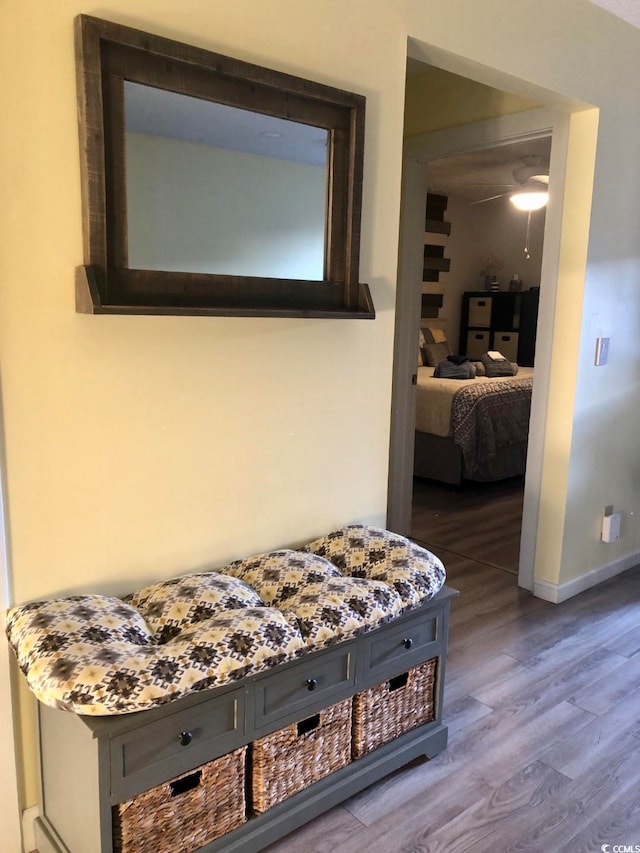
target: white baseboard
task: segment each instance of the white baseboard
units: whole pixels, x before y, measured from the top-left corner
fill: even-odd
[[[40,806],[33,806],[23,811],[22,816],[23,853],[32,853],[37,850],[40,853],[60,853],[61,849],[52,838],[44,822],[41,818]]]
[[[629,569],[640,564],[640,552],[616,560],[606,565],[593,570],[562,584],[556,584],[546,581],[534,580],[533,594],[537,597],[552,603],[560,603]]]
[[[29,853],[36,850],[37,846],[35,830],[35,824],[37,819],[40,815],[40,806],[33,806],[22,811],[22,840],[24,853]]]
[[[35,828],[37,849],[38,853],[62,853],[63,849],[67,851],[67,847],[62,847],[58,845],[49,832],[45,823],[39,816],[35,823]]]

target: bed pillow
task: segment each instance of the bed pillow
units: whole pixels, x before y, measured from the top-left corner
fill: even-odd
[[[420,330],[419,336],[418,357],[417,366],[420,367],[424,366],[423,352],[423,348],[425,344],[425,340],[424,335],[422,330]]]
[[[449,344],[446,340],[438,343],[430,343],[426,342],[423,348],[423,359],[425,364],[431,367],[435,367],[442,361],[446,360],[451,353]]]
[[[446,334],[442,328],[427,325],[421,328],[421,332],[425,342],[428,343],[443,343],[447,342]]]

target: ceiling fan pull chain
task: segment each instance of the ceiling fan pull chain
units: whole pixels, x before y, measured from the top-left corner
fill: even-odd
[[[528,211],[526,235],[524,251],[525,257],[528,260],[531,256],[529,251],[530,233],[531,220],[532,210]]]

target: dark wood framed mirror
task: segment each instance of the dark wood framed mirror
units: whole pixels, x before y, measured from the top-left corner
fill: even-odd
[[[76,271],[76,310],[85,313],[107,313],[372,318],[375,314],[368,286],[358,281],[365,110],[364,97],[82,14],[76,20],[76,49],[83,202],[84,265]]]

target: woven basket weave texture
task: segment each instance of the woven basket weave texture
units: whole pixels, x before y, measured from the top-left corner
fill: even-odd
[[[241,825],[246,820],[245,775],[246,747],[242,747],[209,763],[140,794],[113,808],[114,853],[192,853],[222,835]]]
[[[354,759],[361,757],[374,749],[419,726],[435,719],[435,687],[437,658],[435,658],[397,677],[356,694],[353,700],[353,723],[352,754]]]
[[[351,733],[352,699],[348,698],[299,723],[295,723],[253,742],[251,746],[251,782],[253,811],[259,814],[324,777],[347,765],[351,759]]]

